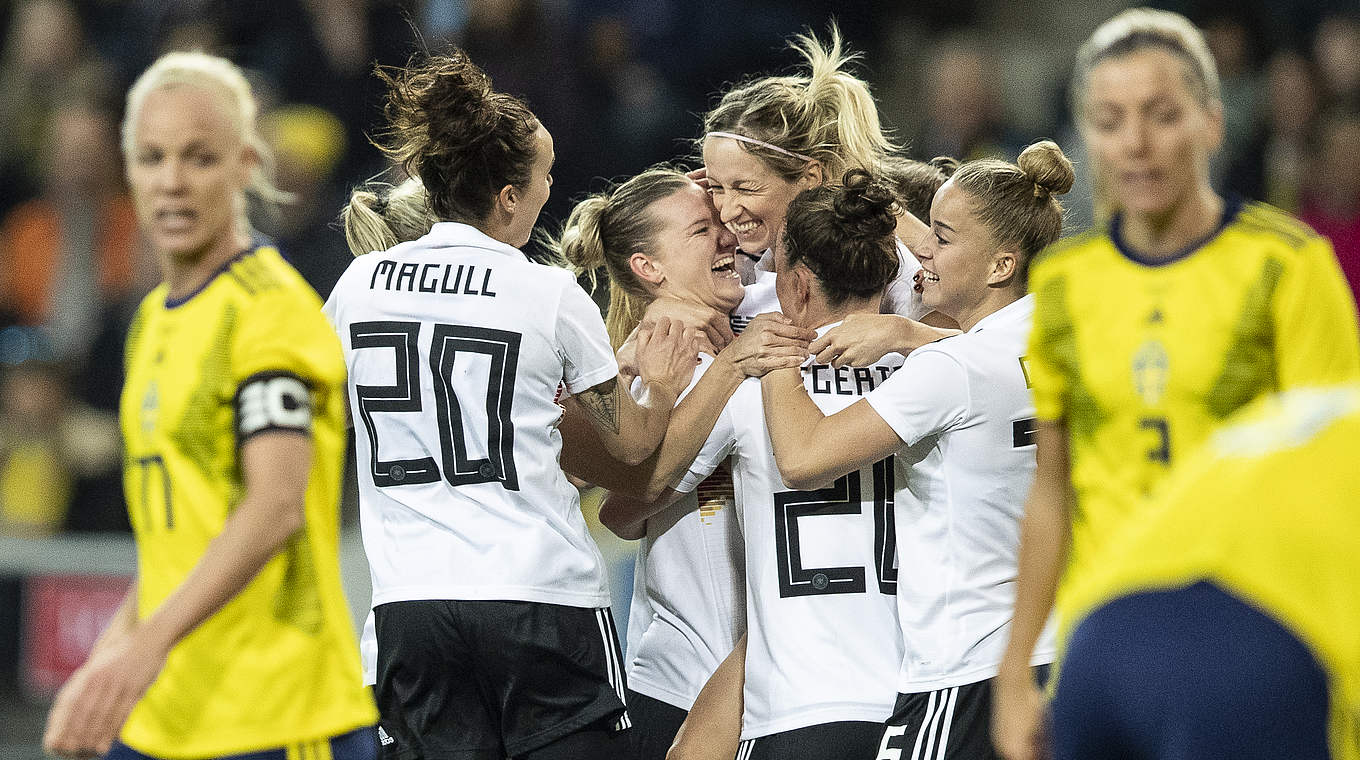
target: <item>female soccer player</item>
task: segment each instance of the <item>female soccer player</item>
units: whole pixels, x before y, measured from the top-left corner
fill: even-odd
[[[1223,126],[1217,75],[1202,34],[1182,16],[1161,11],[1134,8],[1099,26],[1079,52],[1073,85],[1074,111],[1093,163],[1099,200],[1112,214],[1107,223],[1048,251],[1034,269],[1035,319],[1028,364],[1038,418],[1038,466],[1024,521],[1016,616],[1000,677],[995,727],[998,750],[1009,760],[1035,757],[1040,740],[1040,696],[1027,665],[1056,596],[1061,629],[1065,609],[1058,577],[1078,578],[1100,564],[1105,540],[1123,521],[1136,517],[1181,454],[1197,445],[1216,422],[1264,391],[1347,380],[1360,373],[1360,348],[1355,309],[1329,244],[1302,224],[1266,205],[1221,198],[1209,185],[1209,160],[1221,141]]]
[[[893,146],[881,129],[876,107],[866,83],[844,69],[855,56],[843,53],[839,31],[832,27],[829,49],[811,35],[797,35],[791,45],[806,60],[806,75],[763,77],[738,86],[725,93],[716,107],[705,116],[702,149],[706,182],[723,223],[736,234],[740,251],[757,258],[755,287],[749,290],[747,298],[762,303],[756,312],[776,309],[773,293],[774,251],[780,240],[789,203],[800,191],[840,179],[849,168],[875,171]],[[925,313],[913,288],[913,277],[921,267],[908,250],[898,243],[899,275],[886,292],[882,310],[919,320]],[[898,237],[914,243],[927,230],[914,216],[904,213],[899,217]],[[916,345],[945,335],[915,324],[925,334],[916,338]]]
[[[1300,388],[1262,398],[1217,430],[1170,476],[1163,492],[1110,540],[1100,566],[1071,582],[1069,598],[1076,624],[1067,646],[1053,704],[1054,756],[1060,760],[1100,760],[1117,756],[1156,760],[1356,760],[1360,755],[1360,600],[1353,583],[1360,570],[1360,523],[1355,518],[1355,495],[1360,489],[1360,385],[1330,387]]]
[[[827,487],[808,491],[792,490],[781,481],[762,412],[760,383],[750,379],[729,400],[707,442],[677,490],[687,492],[729,456],[745,548],[748,628],[744,654],[743,758],[836,758],[864,756],[877,747],[882,722],[892,712],[893,674],[902,658],[895,611],[892,538],[887,517],[892,501],[891,464],[881,462],[850,472]],[[851,313],[877,313],[883,293],[900,266],[893,239],[895,201],[890,190],[861,170],[852,170],[841,187],[820,186],[800,193],[790,205],[783,243],[776,248],[777,288],[783,312],[795,324],[821,332]],[[868,393],[895,371],[903,358],[893,354],[872,365],[839,374],[824,366],[783,370],[807,383],[818,407],[835,412]]]
[[[637,513],[639,503],[617,492],[607,497],[599,516],[610,529],[626,538],[640,538],[626,660],[635,757],[662,760],[697,693],[745,630],[740,536],[735,523],[730,475],[724,472],[708,479],[691,495],[658,514]],[[734,268],[735,238],[718,220],[704,188],[676,169],[653,168],[575,206],[558,245],[567,259],[585,272],[606,269],[611,295],[607,324],[615,344],[621,343],[656,298],[692,304],[729,314],[742,302],[743,290]],[[748,371],[742,367],[759,359],[748,357],[746,346],[766,337],[781,346],[783,366],[796,366],[803,360],[810,335],[800,328],[767,318],[758,322],[720,352],[681,407],[699,406],[705,414],[694,419],[678,409],[650,474],[600,469],[600,458],[566,430],[563,467],[605,487],[658,491],[680,477],[692,462],[727,399]],[[749,369],[754,375],[769,366]]]
[[[1055,196],[1071,189],[1074,171],[1058,146],[1046,140],[1026,148],[1015,165],[992,159],[963,164],[937,193],[931,209],[932,235],[917,248],[923,266],[922,300],[930,308],[956,321],[964,333],[915,350],[892,378],[843,411],[825,418],[795,373],[778,370],[763,377],[763,400],[775,457],[787,485],[814,490],[837,477],[895,455],[900,479],[894,484],[889,466],[882,492],[891,507],[886,518],[895,520],[898,635],[906,653],[896,677],[897,702],[876,751],[847,756],[869,758],[942,757],[984,760],[994,757],[989,734],[989,699],[1012,611],[1021,507],[1034,470],[1033,407],[1023,364],[1034,300],[1025,293],[1029,260],[1061,234],[1062,210]],[[861,381],[859,370],[835,369],[836,388]],[[1048,640],[1035,653],[1030,665],[1051,663],[1054,648]]]
[[[246,195],[270,202],[278,197],[262,169],[269,155],[255,128],[256,103],[240,70],[226,60],[199,53],[170,53],[156,61],[129,90],[122,137],[128,177],[143,232],[161,258],[164,282],[142,302],[130,331],[121,411],[129,514],[138,543],[138,573],[127,597],[87,662],[58,693],[43,744],[53,754],[117,758],[214,758],[248,753],[261,758],[328,756],[369,760],[376,755],[373,700],[361,686],[353,632],[338,575],[338,507],[344,443],[343,356],[313,291],[272,247],[251,239]]]
[[[577,492],[559,467],[559,385],[572,394],[567,413],[587,418],[605,448],[629,463],[646,457],[661,439],[677,395],[693,374],[693,346],[665,321],[639,332],[637,358],[643,390],[637,403],[625,390],[598,311],[569,272],[528,262],[518,248],[527,242],[551,187],[552,136],[521,101],[492,89],[488,77],[457,50],[379,75],[389,87],[384,149],[423,182],[438,223],[422,238],[355,259],[325,305],[345,349],[359,461],[361,519],[373,581],[378,654],[377,691],[385,751],[394,757],[593,758],[622,755],[627,745],[623,684],[602,560],[586,531]]]

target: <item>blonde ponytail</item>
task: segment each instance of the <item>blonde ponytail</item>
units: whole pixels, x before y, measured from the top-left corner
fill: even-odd
[[[603,267],[609,278],[610,304],[606,317],[606,328],[616,349],[639,322],[643,313],[654,297],[634,274],[629,259],[636,252],[648,253],[659,225],[647,210],[652,203],[667,197],[694,183],[682,172],[670,166],[657,166],[649,169],[610,190],[592,195],[577,204],[558,236],[546,240],[547,247],[566,260],[579,273],[587,276],[593,289],[598,286],[597,271]]]
[[[850,169],[875,170],[882,157],[897,147],[884,132],[868,85],[846,69],[859,55],[845,50],[839,29],[832,23],[828,42],[825,46],[812,31],[796,36],[788,43],[805,61],[806,74],[755,79],[731,89],[705,118],[704,133],[727,132],[757,139],[788,152],[782,153],[743,141],[742,148],[756,155],[787,180],[795,180],[806,168],[807,163],[800,155],[813,158],[823,165],[823,176],[834,182]]]
[[[384,182],[373,182],[352,192],[348,204],[341,210],[340,219],[351,254],[357,256],[376,251],[384,251],[402,242],[416,239],[426,234],[438,220],[430,208],[425,188],[417,178],[411,178],[394,187]]]

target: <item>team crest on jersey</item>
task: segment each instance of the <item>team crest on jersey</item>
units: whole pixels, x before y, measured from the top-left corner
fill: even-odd
[[[1160,341],[1153,339],[1144,343],[1134,355],[1132,366],[1133,383],[1139,396],[1146,405],[1151,406],[1158,404],[1164,394],[1169,374],[1169,356]]]
[[[157,421],[159,405],[157,382],[153,381],[148,385],[141,404],[139,419],[144,432],[149,433],[155,429]]]

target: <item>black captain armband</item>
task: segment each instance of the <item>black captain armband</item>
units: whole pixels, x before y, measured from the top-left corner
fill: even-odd
[[[254,374],[241,383],[235,397],[236,428],[238,444],[257,434],[269,431],[289,431],[306,433],[310,431],[312,415],[310,388],[306,382],[294,374],[283,371],[272,371]]]

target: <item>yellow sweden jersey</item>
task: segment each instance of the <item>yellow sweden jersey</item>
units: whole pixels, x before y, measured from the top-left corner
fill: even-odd
[[[188,300],[169,304],[164,284],[143,300],[130,331],[120,415],[125,441],[125,493],[138,548],[138,615],[145,619],[186,579],[243,495],[238,449],[238,405],[263,428],[271,413],[296,420],[297,409],[263,396],[244,406],[238,396],[248,380],[282,377],[300,390],[304,407],[310,396],[313,457],[305,503],[305,525],[237,596],[174,647],[160,676],[131,714],[121,738],[142,753],[168,758],[210,757],[276,747],[341,733],[377,720],[370,696],[362,686],[355,637],[340,583],[338,561],[338,508],[344,444],[344,365],[339,341],[321,313],[317,295],[272,247],[244,252]]]
[[[1338,760],[1360,759],[1360,596],[1355,585],[1360,575],[1360,522],[1356,514],[1356,494],[1360,494],[1360,385],[1321,389],[1301,389],[1263,399],[1219,433],[1172,477],[1164,495],[1111,538],[1104,563],[1088,574],[1072,580],[1068,598],[1078,619],[1104,602],[1133,592],[1184,587],[1202,579],[1211,581],[1275,618],[1310,649],[1328,675],[1331,692],[1330,736],[1333,756]]]
[[[1209,240],[1164,263],[1144,262],[1120,244],[1117,226],[1057,243],[1036,262],[1031,279],[1037,307],[1027,363],[1039,419],[1064,422],[1069,434],[1071,473],[1077,499],[1072,518],[1072,547],[1067,573],[1077,577],[1100,562],[1101,542],[1155,490],[1180,455],[1198,445],[1217,422],[1263,393],[1305,385],[1343,382],[1360,376],[1360,347],[1355,308],[1329,243],[1301,223],[1262,203],[1230,204],[1223,224]]]

